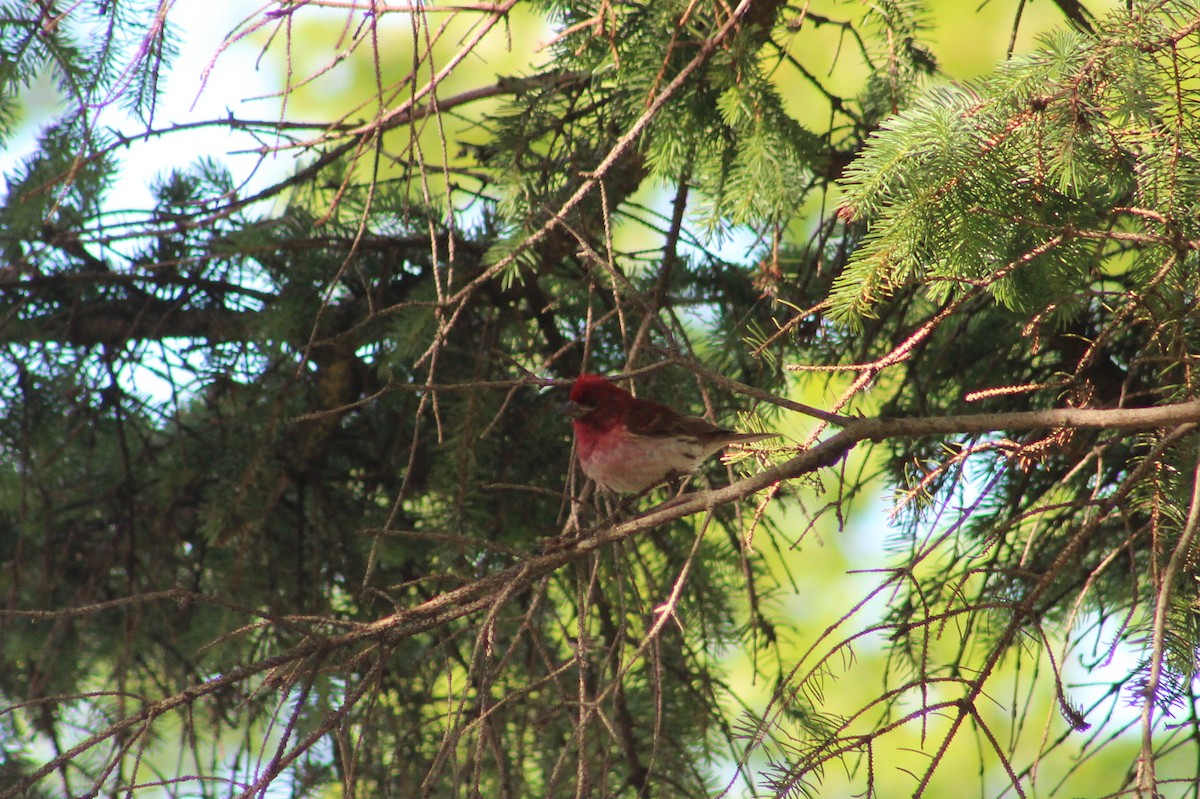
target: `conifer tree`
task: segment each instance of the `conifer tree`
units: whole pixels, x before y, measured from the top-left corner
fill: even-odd
[[[209,66],[248,46],[282,75],[275,113],[183,122],[163,118],[164,86],[185,39],[171,3],[0,1],[0,142],[16,142],[27,102],[48,79],[62,104],[26,156],[6,168],[0,226],[0,796],[659,796],[961,796],[964,772],[980,795],[1168,795],[1193,790],[1200,735],[1193,678],[1200,644],[1200,399],[1194,386],[1200,265],[1200,3],[1130,0],[1107,13],[1061,0],[1059,28],[970,82],[945,76],[930,48],[938,13],[919,2],[836,3],[542,0],[407,5],[335,0],[266,3],[235,26]],[[641,394],[728,424],[786,433],[730,461],[712,460],[689,482],[623,501],[600,495],[572,465],[570,426],[556,411],[582,370],[622,376]],[[816,540],[845,539],[882,491],[891,504],[858,568],[870,572],[827,627],[795,619],[795,596],[814,602]],[[158,142],[183,142],[198,129],[257,159],[252,170],[212,157],[158,164],[150,208],[130,207],[122,175]],[[238,102],[242,86],[204,84]]]

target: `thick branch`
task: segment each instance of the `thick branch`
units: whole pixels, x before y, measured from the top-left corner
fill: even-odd
[[[608,528],[580,543],[580,548],[589,550],[630,535],[749,495],[781,481],[795,478],[823,467],[832,466],[857,444],[865,440],[878,441],[896,438],[1026,431],[1052,428],[1142,430],[1200,423],[1200,399],[1187,402],[1148,408],[1091,410],[1070,408],[1039,411],[903,419],[865,418],[848,420],[841,431],[783,463],[721,488],[689,494],[652,508],[637,518]]]
[[[71,345],[87,346],[102,343],[120,343],[133,339],[195,338],[213,341],[239,341],[247,339],[253,327],[251,320],[257,316],[258,312],[236,312],[223,309],[148,309],[143,313],[144,301],[102,301],[88,304],[85,308],[57,312],[31,318],[11,320],[0,326],[0,343],[25,344],[56,342]]]
[[[857,441],[868,439],[878,441],[888,438],[911,438],[937,435],[978,434],[1002,431],[1014,432],[1056,428],[1077,429],[1106,428],[1110,429],[1141,430],[1175,426],[1180,424],[1200,422],[1200,399],[1186,402],[1152,407],[1104,409],[1066,408],[1022,412],[988,413],[904,419],[890,418],[855,419],[844,426],[844,432],[853,432]]]

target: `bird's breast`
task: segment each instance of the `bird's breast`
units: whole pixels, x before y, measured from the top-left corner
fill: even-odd
[[[706,446],[694,437],[643,436],[632,433],[623,426],[600,430],[576,423],[576,442],[579,459],[585,474],[606,488],[623,493],[638,493],[676,474],[684,474],[695,470],[701,461],[713,452],[714,448]]]

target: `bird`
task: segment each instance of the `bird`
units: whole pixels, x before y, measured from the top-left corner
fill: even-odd
[[[740,433],[717,426],[700,417],[685,415],[661,403],[638,398],[601,375],[584,373],[574,381],[563,413],[572,419],[577,455],[584,473],[602,487],[616,493],[639,494],[675,476],[690,474],[706,459],[731,444],[747,444],[776,436],[771,433]]]

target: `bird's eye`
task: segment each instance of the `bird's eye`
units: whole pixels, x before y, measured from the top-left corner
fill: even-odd
[[[561,409],[561,413],[575,419],[579,419],[589,414],[596,409],[596,405],[573,400],[564,404]]]

